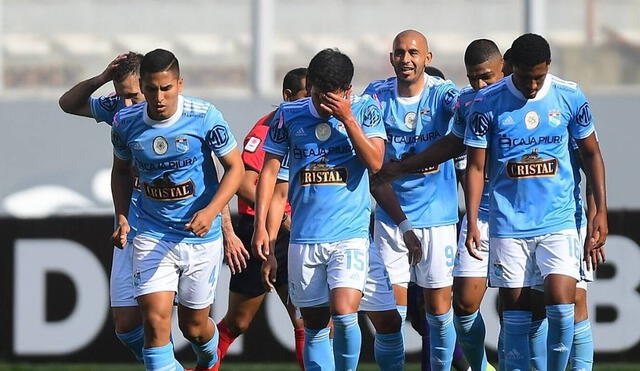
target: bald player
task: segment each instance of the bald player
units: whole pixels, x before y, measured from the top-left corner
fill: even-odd
[[[381,207],[377,207],[374,231],[375,244],[379,247],[393,286],[399,312],[406,317],[407,289],[409,281],[414,280],[423,290],[431,343],[431,367],[435,370],[450,370],[456,338],[451,307],[451,288],[453,281],[452,273],[456,249],[457,203],[451,200],[457,200],[456,180],[453,159],[435,166],[419,169],[390,183],[396,194],[407,219],[397,226]],[[387,137],[385,163],[402,160],[423,151],[450,131],[458,91],[452,82],[430,76],[424,72],[432,57],[425,36],[414,30],[405,30],[395,37],[389,59],[397,76],[372,82],[364,92],[378,97],[381,104]],[[408,257],[415,255],[403,241],[403,235],[412,229],[421,241],[422,257],[411,267]]]

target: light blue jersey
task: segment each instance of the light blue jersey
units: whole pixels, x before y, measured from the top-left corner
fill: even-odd
[[[573,138],[570,138],[569,145],[570,157],[573,173],[575,185],[573,193],[576,207],[575,219],[576,223],[576,228],[579,230],[587,225],[587,219],[583,200],[582,198],[580,185],[582,177],[580,169],[583,169],[583,164],[580,155],[578,146],[576,142]]]
[[[118,111],[126,107],[124,101],[118,96],[113,94],[108,96],[94,97],[89,97],[89,104],[92,116],[99,123],[104,122],[111,126],[115,115]],[[138,214],[137,205],[140,195],[139,180],[137,175],[134,176],[134,186],[132,190],[130,206],[127,218],[131,229],[127,236],[127,240],[131,242],[135,236],[137,231],[137,218]]]
[[[142,195],[139,201],[138,234],[153,238],[170,241],[192,243],[201,243],[218,239],[221,235],[220,214],[216,217],[208,234],[201,238],[183,229],[195,213],[208,205],[218,189],[218,178],[211,154],[221,157],[232,151],[236,146],[236,141],[221,114],[211,103],[194,98],[179,96],[178,109],[171,118],[161,121],[152,120],[147,113],[147,103],[141,103],[119,111],[115,117],[112,132],[112,139],[115,155],[122,160],[132,160],[139,173]]]
[[[289,201],[292,206],[291,242],[301,244],[335,242],[353,238],[367,237],[370,213],[370,200],[368,172],[362,161],[357,157],[344,125],[334,117],[322,118],[316,110],[310,97],[280,105],[277,124],[272,126],[264,146],[264,151],[281,156],[289,155]],[[365,95],[360,97],[353,95],[351,101],[353,114],[367,137],[385,138],[385,133],[378,104],[370,97]]]
[[[458,92],[452,82],[425,75],[425,88],[419,96],[406,98],[397,96],[397,78],[393,77],[383,81],[373,81],[364,92],[379,99],[383,114],[387,138],[385,162],[402,159],[423,151],[436,141],[446,135],[450,130],[455,104],[457,100]],[[454,224],[458,221],[457,206],[457,186],[453,160],[449,160],[441,164],[420,170],[413,174],[403,176],[391,183],[401,207],[414,227],[421,228]],[[378,206],[375,215],[377,219],[389,225],[396,225],[383,209]]]
[[[285,182],[289,182],[289,155],[287,152],[283,158],[281,162],[281,166],[277,175],[277,179]]]
[[[470,86],[466,86],[461,91],[456,105],[456,109],[454,121],[451,132],[458,138],[464,139],[465,132],[470,109],[477,92]],[[487,221],[489,217],[489,194],[488,179],[485,175],[485,185],[483,189],[482,197],[480,202],[478,216],[482,220]]]
[[[526,238],[576,228],[575,220],[576,204],[574,195],[575,185],[569,150],[569,138],[584,139],[594,132],[590,107],[583,93],[575,83],[562,80],[548,73],[544,83],[534,99],[527,99],[518,91],[510,76],[482,90],[475,97],[465,136],[465,145],[487,149],[487,170],[490,183],[490,236],[506,238]]]

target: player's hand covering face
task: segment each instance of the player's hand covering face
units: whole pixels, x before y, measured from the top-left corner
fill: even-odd
[[[178,97],[182,90],[183,80],[172,71],[165,71],[146,74],[140,77],[140,86],[143,93],[148,104],[147,111],[150,118],[156,120],[163,120],[171,117],[177,111]]]

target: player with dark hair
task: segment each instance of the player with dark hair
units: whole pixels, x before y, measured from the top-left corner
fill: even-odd
[[[456,244],[457,205],[450,201],[457,199],[457,188],[453,160],[440,165],[421,169],[391,183],[393,188],[408,219],[397,227],[380,207],[376,209],[375,240],[383,258],[393,285],[399,312],[406,317],[408,282],[414,279],[423,290],[429,328],[431,348],[431,368],[441,370],[450,369],[455,345],[455,333],[451,303],[452,270],[455,256]],[[388,140],[386,146],[385,163],[402,160],[424,150],[449,131],[458,92],[452,82],[428,76],[424,72],[432,57],[426,38],[419,32],[407,29],[395,37],[389,59],[397,75],[386,80],[372,82],[364,92],[377,96],[381,103]],[[422,242],[415,247],[421,250],[421,257],[413,267],[406,255],[413,256],[412,246],[406,246],[402,237],[408,230],[414,230]]]
[[[261,270],[262,260],[256,256],[252,256],[247,263],[246,269],[241,272],[233,272],[229,287],[229,300],[228,311],[224,317],[217,325],[220,335],[220,340],[218,346],[218,368],[229,347],[235,339],[247,330],[265,297],[266,289],[261,283]],[[264,160],[263,144],[276,111],[273,111],[260,118],[244,139],[244,149],[242,153],[242,157],[245,169],[245,174],[238,190],[238,208],[239,218],[236,229],[243,245],[250,250],[255,213],[253,206],[255,202],[256,185]],[[301,320],[297,319],[295,307],[288,301],[287,276],[287,269],[280,269],[273,285],[281,300],[286,307],[293,324],[295,333],[296,355],[299,365],[303,368],[304,331]],[[284,77],[282,89],[282,97],[285,102],[290,102],[307,96],[307,90],[305,84],[307,68],[298,68],[288,72]],[[287,267],[287,247],[289,242],[290,210],[283,214],[285,221],[277,236],[276,245],[281,248],[276,249],[278,262],[281,267]]]
[[[288,154],[290,174],[291,234],[288,255],[289,292],[294,305],[300,308],[305,328],[305,370],[349,370],[357,367],[361,344],[361,337],[357,313],[367,276],[369,239],[368,230],[370,213],[369,174],[377,172],[382,167],[385,134],[378,105],[372,98],[351,96],[351,81],[354,71],[352,62],[345,54],[333,49],[321,50],[309,63],[307,80],[311,87],[311,97],[280,105],[278,119],[271,127],[264,148],[266,152],[265,161],[257,186],[255,231],[251,247],[259,251],[269,247],[270,239],[266,226],[268,211],[276,180],[284,156]],[[330,345],[328,324],[331,318],[334,328],[333,353]]]
[[[219,214],[237,190],[244,172],[242,161],[234,138],[220,112],[209,102],[180,95],[183,83],[176,57],[169,51],[157,49],[145,55],[140,66],[140,87],[147,101],[121,110],[114,117],[112,132],[114,159],[112,174],[112,191],[117,218],[117,225],[112,237],[117,246],[125,245],[130,227],[127,218],[131,192],[130,169],[131,164],[138,170],[142,193],[139,200],[138,230],[133,241],[133,271],[135,294],[142,314],[144,329],[143,359],[147,370],[183,369],[175,359],[170,339],[171,317],[175,293],[179,298],[178,311],[179,327],[197,355],[197,370],[209,370],[217,361],[218,332],[209,315],[223,253],[223,247]],[[219,182],[212,155],[216,155],[226,171]]]
[[[104,122],[110,125],[116,112],[123,108],[145,100],[139,88],[139,66],[143,56],[137,53],[130,52],[116,57],[101,74],[77,84],[59,98],[59,105],[66,113],[93,118],[98,122]],[[142,361],[143,335],[142,322],[137,302],[134,297],[131,242],[135,235],[134,230],[129,236],[126,246],[122,249],[114,248],[110,278],[110,300],[116,336],[133,354],[137,360]],[[137,200],[139,196],[139,189],[134,187],[129,208],[130,221],[135,230],[137,210]],[[109,81],[113,82],[115,93],[108,96],[95,97],[91,96],[97,89]]]
[[[507,49],[504,54],[503,59],[504,60],[503,67],[503,72],[504,76],[508,76],[512,74],[513,70],[512,62],[511,49]]]
[[[576,283],[580,278],[581,245],[575,222],[576,205],[574,194],[575,183],[569,152],[569,141],[573,138],[577,142],[594,195],[596,212],[591,225],[589,256],[601,249],[608,234],[604,166],[595,134],[590,107],[583,93],[575,83],[562,80],[548,73],[551,58],[549,44],[540,35],[524,34],[514,41],[511,48],[514,74],[480,91],[474,100],[465,134],[465,143],[468,147],[467,186],[466,198],[468,231],[466,246],[472,257],[481,247],[481,234],[478,228],[478,211],[484,183],[485,163],[490,186],[489,245],[489,279],[492,286],[500,287],[500,296],[504,310],[503,315],[506,370],[529,369],[529,351],[528,336],[532,322],[530,288],[543,284],[548,324],[547,351],[547,370],[564,370],[567,364],[574,333],[574,308]]]

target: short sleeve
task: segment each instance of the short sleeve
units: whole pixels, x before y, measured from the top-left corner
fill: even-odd
[[[577,88],[576,92],[571,102],[571,111],[572,115],[569,124],[569,132],[572,137],[576,139],[584,139],[591,135],[595,130],[591,109],[589,103],[581,89]]]
[[[104,122],[110,125],[112,124],[115,113],[117,112],[121,102],[119,97],[115,95],[109,95],[111,96],[91,97],[89,99],[89,104],[92,116],[99,123]]]
[[[114,155],[121,160],[125,161],[129,161],[132,157],[131,152],[128,146],[125,138],[122,131],[118,129],[119,128],[117,115],[114,119],[114,124],[111,130],[111,140],[113,147]]]
[[[487,139],[487,135],[492,117],[492,112],[485,109],[485,103],[481,100],[475,100],[474,104],[471,106],[470,113],[467,117],[467,123],[465,131],[465,136],[464,143],[468,146],[478,148],[487,148],[488,141]]]
[[[283,157],[279,171],[277,175],[277,179],[281,181],[288,182],[289,180],[289,155],[288,153]]]
[[[361,126],[365,135],[369,138],[381,138],[385,140],[387,139],[382,117],[382,113],[379,106],[373,98],[368,97],[361,113]]]
[[[266,152],[280,156],[284,156],[289,152],[288,131],[285,120],[285,116],[283,111],[280,107],[276,113],[276,117],[272,122],[269,128],[268,134],[266,137],[265,142],[263,147],[265,152]]]
[[[440,102],[440,106],[444,111],[449,113],[453,115],[455,112],[456,105],[458,101],[459,96],[459,92],[455,86],[451,81],[447,81],[444,85],[442,89],[441,97]]]
[[[204,125],[205,129],[205,134],[204,136],[206,144],[217,157],[222,157],[230,153],[233,149],[237,147],[237,143],[227,123],[220,112],[211,105],[205,117],[205,121]]]
[[[464,139],[466,126],[465,115],[465,107],[461,103],[461,99],[458,99],[454,107],[454,112],[453,123],[451,128],[451,132],[458,138]]]

